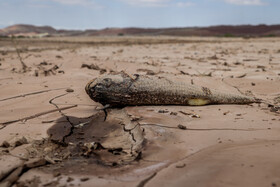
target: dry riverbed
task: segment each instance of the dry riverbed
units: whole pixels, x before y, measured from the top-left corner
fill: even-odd
[[[146,37],[114,37],[100,38],[78,37],[76,38],[63,38],[0,40],[0,185],[7,186],[14,184],[20,186],[109,186],[225,186],[280,186],[280,112],[279,108],[280,102],[280,38],[214,38]],[[92,101],[86,93],[84,88],[88,81],[106,73],[123,71],[130,75],[136,74],[153,75],[204,86],[225,92],[250,95],[266,100],[270,104],[230,105],[211,105],[195,107],[185,106],[143,106],[127,107],[122,110],[108,110],[108,115],[105,121],[105,113],[100,109],[101,105]]]

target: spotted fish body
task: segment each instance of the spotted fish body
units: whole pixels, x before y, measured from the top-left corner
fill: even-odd
[[[259,102],[258,99],[242,95],[223,93],[204,87],[195,86],[181,82],[177,82],[154,76],[143,76],[138,75],[133,78],[122,72],[121,74],[107,75],[94,79],[87,84],[85,89],[91,99],[104,105],[108,104],[111,106],[120,106],[143,105],[190,105],[197,106],[209,104],[245,104]]]

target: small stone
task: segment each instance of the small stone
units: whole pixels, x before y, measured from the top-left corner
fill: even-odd
[[[26,138],[24,137],[23,137],[19,139],[15,142],[15,147],[20,146],[24,144],[27,144],[28,142]]]
[[[2,150],[3,153],[9,153],[9,150],[7,149]],[[1,160],[1,159],[0,158],[0,160]]]
[[[187,127],[183,125],[179,124],[177,127],[180,129],[185,130],[187,129]]]
[[[72,177],[68,177],[67,180],[67,182],[70,182],[74,180]]]
[[[226,115],[230,112],[228,111],[226,112],[224,112],[223,115]]]
[[[52,147],[46,147],[46,149],[45,147],[43,151],[46,153],[48,153],[52,151]]]
[[[66,92],[70,93],[73,92],[74,92],[74,90],[69,88],[65,90],[67,91]]]
[[[187,165],[185,163],[181,165],[176,165],[176,168],[183,168]]]
[[[47,65],[49,64],[45,61],[44,61],[39,64],[40,65]]]
[[[60,176],[61,174],[61,173],[56,171],[56,172],[53,173],[53,176],[56,177]]]
[[[88,178],[90,177],[84,177],[79,180],[83,182],[84,182],[90,179]]]
[[[2,147],[6,148],[10,147],[10,146],[9,142],[5,141],[2,143]]]
[[[158,113],[168,113],[170,111],[164,110],[159,110]]]
[[[171,112],[170,115],[177,115],[177,112]]]

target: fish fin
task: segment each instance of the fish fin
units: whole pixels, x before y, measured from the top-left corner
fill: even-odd
[[[196,98],[194,99],[190,99],[188,100],[188,104],[192,106],[200,106],[205,105],[210,103],[211,102],[207,99],[200,98]]]

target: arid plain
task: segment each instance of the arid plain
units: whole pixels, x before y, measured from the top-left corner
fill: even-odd
[[[244,38],[139,36],[140,37],[115,36],[117,37],[71,37],[32,39],[0,39],[0,180],[2,185],[35,186],[190,186],[280,186],[280,180],[280,106],[280,38]],[[99,110],[102,106],[89,98],[85,91],[86,84],[92,79],[107,73],[114,73],[122,71],[130,75],[135,74],[157,76],[219,90],[223,92],[249,95],[265,100],[267,103],[242,105],[172,106],[132,106],[124,108],[135,126],[129,127],[120,123],[122,117],[115,113],[117,119],[108,119],[104,121],[104,112]]]

